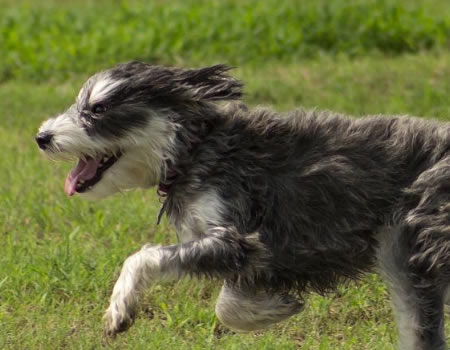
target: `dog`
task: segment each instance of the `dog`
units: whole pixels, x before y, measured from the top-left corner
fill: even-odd
[[[36,137],[40,150],[53,160],[79,160],[67,177],[64,188],[67,195],[98,199],[129,189],[157,186],[157,191],[164,200],[159,217],[165,214],[176,230],[180,244],[165,246],[147,245],[126,260],[114,288],[105,317],[106,334],[113,335],[127,329],[135,319],[139,294],[144,288],[163,280],[175,280],[187,275],[214,278],[224,281],[215,309],[218,318],[224,325],[239,331],[254,331],[286,319],[302,310],[305,296],[310,291],[324,294],[335,289],[338,284],[378,268],[389,284],[398,325],[400,349],[446,349],[444,330],[444,304],[450,293],[450,123],[400,116],[372,116],[356,119],[328,111],[302,110],[280,113],[261,107],[249,110],[241,100],[243,84],[229,75],[229,66],[219,65],[197,69],[183,69],[130,61],[93,75],[82,88],[74,104],[64,113],[43,123]]]

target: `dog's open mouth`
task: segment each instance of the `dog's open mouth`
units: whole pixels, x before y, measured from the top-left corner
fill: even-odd
[[[79,159],[78,163],[70,172],[65,181],[65,192],[68,196],[72,196],[75,192],[82,193],[91,189],[94,185],[100,181],[104,172],[112,166],[120,157],[122,153],[118,153],[113,155],[104,155],[98,158],[86,157],[86,160]]]

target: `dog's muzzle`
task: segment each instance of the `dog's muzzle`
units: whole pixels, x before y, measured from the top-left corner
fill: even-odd
[[[42,132],[38,133],[35,139],[40,149],[45,150],[51,142],[53,135],[52,133],[45,131],[47,132]]]

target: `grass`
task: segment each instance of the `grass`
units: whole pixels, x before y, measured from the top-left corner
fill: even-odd
[[[32,2],[13,6],[8,0],[0,18],[0,81],[17,78],[40,80],[57,77],[62,79],[73,73],[94,72],[101,66],[110,65],[116,62],[136,58],[166,63],[201,64],[224,61],[230,64],[259,64],[269,61],[295,62],[305,57],[316,57],[324,54],[358,56],[376,52],[392,55],[415,52],[431,49],[442,49],[450,46],[450,4],[445,0],[435,0],[428,2],[417,0],[373,0],[331,1],[325,0],[294,2],[273,0],[257,1],[248,0],[238,1],[175,1],[168,5],[165,1],[142,2],[130,2],[82,1],[83,8],[80,12],[80,4],[70,2],[64,5],[52,1],[43,7]]]
[[[63,196],[63,182],[70,165],[51,163],[40,157],[33,139],[37,128],[44,119],[61,111],[71,103],[84,79],[92,72],[117,61],[138,58],[155,59],[160,62],[199,65],[220,61],[239,64],[234,74],[246,81],[246,100],[250,105],[265,104],[283,110],[297,106],[334,110],[355,115],[383,113],[424,116],[450,121],[450,53],[448,49],[448,1],[343,1],[306,3],[296,12],[282,2],[245,2],[236,7],[237,0],[214,2],[211,9],[205,2],[154,2],[147,6],[137,1],[116,7],[86,0],[61,5],[55,0],[17,5],[11,0],[0,0],[4,8],[0,16],[0,147],[2,151],[0,171],[0,349],[157,349],[169,347],[176,349],[338,349],[371,350],[392,349],[396,334],[387,291],[379,277],[371,274],[361,282],[340,287],[336,293],[326,298],[311,294],[305,312],[267,331],[245,335],[236,334],[221,326],[214,316],[214,301],[220,282],[195,280],[154,286],[145,294],[135,327],[113,341],[103,338],[101,318],[114,282],[124,258],[148,242],[167,244],[177,241],[165,219],[159,227],[154,225],[159,203],[153,190],[128,193],[96,203]],[[293,26],[297,25],[303,35],[297,45],[289,45]],[[355,25],[369,28],[378,22],[376,32],[357,32]],[[279,29],[280,41],[267,35],[270,27]],[[322,42],[320,31],[334,40]],[[333,20],[327,22],[326,7],[333,16]],[[380,46],[378,39],[384,35],[386,46]],[[346,21],[346,13],[354,14],[354,20]],[[114,12],[114,26],[109,20]],[[414,20],[417,25],[404,25]],[[232,21],[237,17],[248,21]],[[425,42],[432,42],[428,51]]]

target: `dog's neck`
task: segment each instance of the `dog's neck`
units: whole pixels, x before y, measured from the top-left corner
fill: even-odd
[[[165,204],[176,182],[186,174],[192,163],[194,154],[197,148],[212,131],[222,117],[215,108],[206,110],[199,109],[197,113],[188,115],[180,115],[175,122],[179,127],[176,134],[174,145],[175,150],[174,157],[165,161],[161,170],[162,175],[157,188],[157,193],[160,199],[163,204],[158,215],[158,224],[165,211]]]

